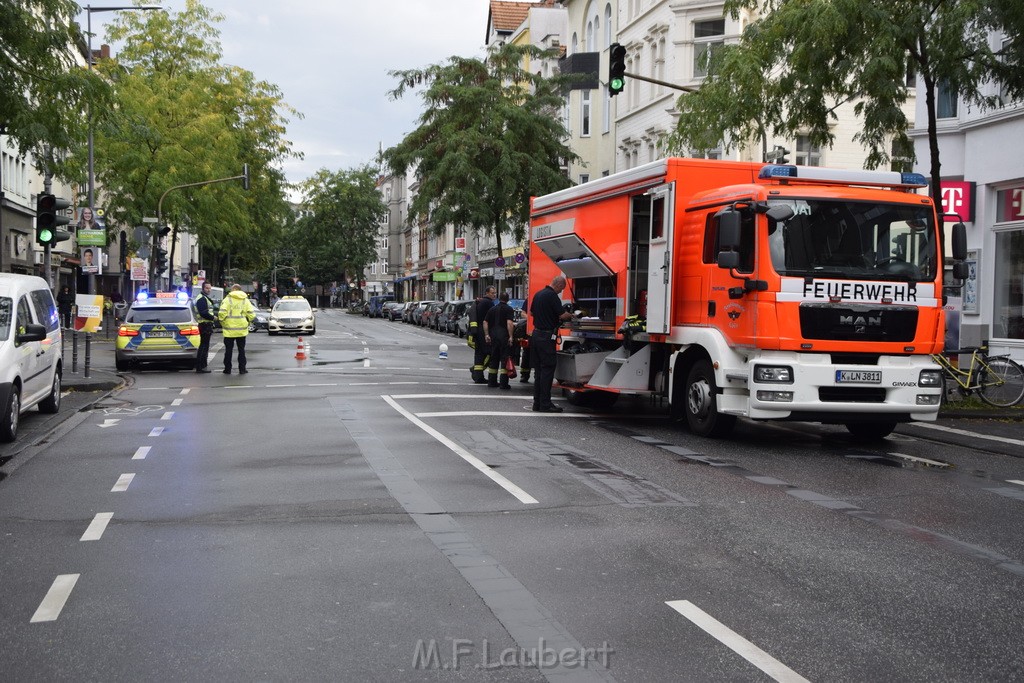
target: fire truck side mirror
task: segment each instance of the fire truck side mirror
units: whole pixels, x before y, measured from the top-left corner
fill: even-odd
[[[717,214],[716,219],[718,223],[718,237],[719,249],[723,251],[729,250],[734,251],[738,249],[741,245],[741,216],[739,212],[731,209],[725,209]]]
[[[952,226],[952,255],[954,260],[961,261],[967,257],[967,248],[966,227],[961,221]]]
[[[740,254],[736,251],[720,251],[717,257],[717,263],[718,267],[731,270],[740,266]]]
[[[969,276],[969,265],[963,261],[958,261],[953,264],[952,273],[954,278],[961,281],[966,280]]]

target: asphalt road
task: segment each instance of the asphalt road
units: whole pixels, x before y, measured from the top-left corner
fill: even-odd
[[[296,338],[249,335],[249,375],[132,372],[125,388],[88,404],[10,457],[0,487],[0,630],[8,676],[18,680],[391,680],[852,681],[1019,680],[1024,569],[1024,445],[1018,423],[943,422],[934,427],[906,427],[876,447],[864,448],[835,426],[742,424],[734,437],[720,442],[694,437],[669,422],[662,407],[626,400],[604,415],[568,407],[565,414],[532,414],[529,384],[504,393],[469,383],[470,352],[461,341],[410,326],[323,311],[308,361],[295,360]],[[448,360],[438,358],[442,341],[450,346]]]

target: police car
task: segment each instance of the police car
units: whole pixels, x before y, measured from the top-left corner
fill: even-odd
[[[143,363],[162,363],[190,369],[194,367],[200,342],[200,334],[192,303],[185,292],[156,293],[150,294],[143,292],[133,302],[118,330],[115,352],[116,370],[123,371]]]
[[[281,333],[302,333],[315,336],[316,327],[314,314],[317,310],[311,307],[308,301],[303,296],[286,296],[278,300],[271,311],[268,323],[268,333],[272,336]]]

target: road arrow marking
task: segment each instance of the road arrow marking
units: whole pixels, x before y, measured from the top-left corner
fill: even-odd
[[[120,419],[105,419],[103,423],[96,425],[101,428],[105,428],[117,425],[120,421]]]

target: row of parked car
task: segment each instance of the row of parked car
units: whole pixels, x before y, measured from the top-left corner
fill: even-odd
[[[453,334],[461,338],[467,336],[469,323],[469,309],[474,300],[446,301],[385,302],[381,307],[380,317],[393,321],[399,321],[433,329],[444,333]],[[524,305],[524,299],[510,300],[509,304],[517,311],[517,320]]]

